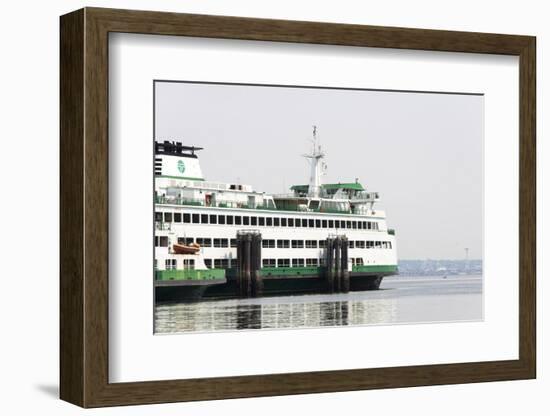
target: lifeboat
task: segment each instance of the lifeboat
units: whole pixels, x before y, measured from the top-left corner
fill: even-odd
[[[200,250],[200,245],[196,243],[191,243],[187,245],[185,244],[173,244],[173,249],[175,253],[176,254],[197,254]]]

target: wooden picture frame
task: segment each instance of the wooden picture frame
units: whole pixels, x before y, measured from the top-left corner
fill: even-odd
[[[344,391],[536,378],[536,228],[535,59],[536,43],[534,37],[524,36],[275,20],[92,8],[86,8],[61,16],[60,63],[61,71],[60,112],[60,164],[60,224],[60,395],[62,399],[83,407],[91,407]],[[126,383],[108,383],[108,171],[108,36],[111,32],[288,42],[473,53],[513,55],[519,57],[520,178],[519,183],[520,206],[519,299],[519,360],[345,370]]]

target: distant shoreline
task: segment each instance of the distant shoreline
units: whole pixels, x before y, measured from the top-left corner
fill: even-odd
[[[404,276],[449,276],[472,275],[481,275],[483,272],[483,263],[481,259],[442,260],[425,259],[427,260],[398,260],[398,265],[399,275]]]

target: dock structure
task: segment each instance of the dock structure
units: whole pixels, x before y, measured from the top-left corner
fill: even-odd
[[[236,281],[237,285],[237,292],[238,296],[247,298],[261,296],[263,292],[263,280],[260,272],[261,266],[261,257],[262,237],[260,232],[256,231],[238,231],[236,236],[237,252],[237,264],[238,264]]]
[[[347,237],[345,236],[329,236],[326,241],[325,262],[326,288],[328,293],[348,293],[350,289],[350,276],[348,268],[348,246],[349,246]]]

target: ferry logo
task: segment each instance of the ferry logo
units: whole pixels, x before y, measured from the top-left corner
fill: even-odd
[[[184,162],[180,160],[177,165],[178,169],[181,174],[183,174],[185,170],[185,166]]]

